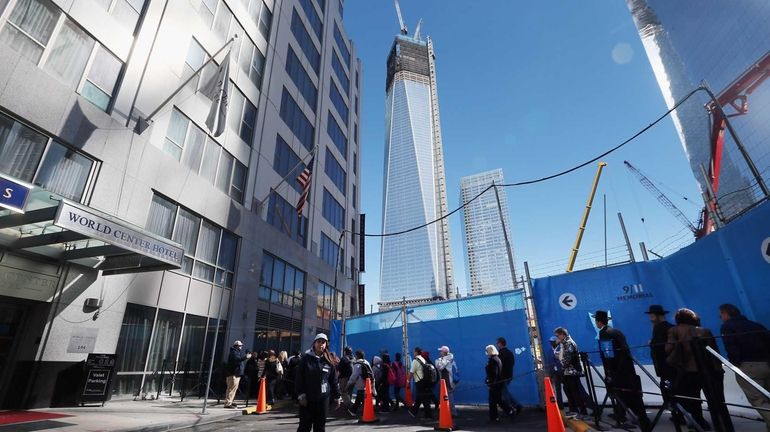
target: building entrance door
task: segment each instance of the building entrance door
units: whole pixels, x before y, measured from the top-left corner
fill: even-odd
[[[7,383],[11,375],[14,353],[24,318],[27,312],[27,307],[23,305],[2,302],[0,299],[0,388],[7,388]],[[0,400],[2,400],[2,394],[0,394]]]

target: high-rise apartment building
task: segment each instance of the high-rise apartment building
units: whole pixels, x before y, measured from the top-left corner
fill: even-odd
[[[362,66],[343,27],[343,0],[0,0],[0,184],[13,192],[0,200],[0,407],[37,407],[74,401],[78,388],[72,376],[89,353],[116,354],[111,392],[117,397],[161,392],[178,396],[183,381],[188,389],[204,384],[215,343],[220,347],[213,361],[218,366],[222,349],[241,339],[248,349],[305,350],[317,332],[330,329],[330,321],[357,310],[358,240],[348,233],[357,229],[360,178],[359,105]],[[216,137],[205,126],[213,95],[205,90],[225,58],[230,58],[225,131]],[[297,213],[302,188],[295,178],[314,160],[308,203]],[[159,372],[176,373],[176,380],[159,378]],[[212,385],[223,386],[216,366]],[[179,93],[163,102],[190,77]],[[156,111],[148,123],[137,122]]]
[[[468,266],[468,274],[471,295],[478,295],[514,289],[515,285],[510,267],[503,228],[511,239],[510,222],[506,192],[505,188],[497,188],[505,225],[501,222],[497,199],[493,190],[489,190],[463,208],[463,226],[465,237],[465,248]],[[464,205],[493,184],[504,184],[503,169],[497,169],[461,178],[461,201]]]
[[[770,4],[766,2],[740,2],[728,5],[716,0],[697,2],[672,2],[665,0],[627,0],[627,4],[639,32],[641,40],[667,105],[671,107],[705,81],[721,102],[738,136],[766,182],[770,180],[770,153],[766,144],[770,138],[770,82],[765,80],[770,65]],[[689,160],[695,178],[706,192],[706,181],[701,170],[701,164],[708,173],[712,168],[711,158],[714,117],[707,109],[711,101],[706,93],[701,91],[677,108],[673,115],[673,120]],[[729,132],[725,131],[723,156],[719,178],[716,183],[719,211],[725,218],[730,219],[763,197],[755,179]]]
[[[397,35],[387,61],[386,100],[386,142],[383,211],[383,232],[394,233],[432,222],[447,214],[447,201],[436,80],[435,57],[431,40],[424,41],[417,37]],[[403,299],[423,301],[455,297],[448,223],[445,218],[438,222],[404,234],[384,238],[382,242],[380,292],[381,307],[386,308],[389,302],[397,302]]]

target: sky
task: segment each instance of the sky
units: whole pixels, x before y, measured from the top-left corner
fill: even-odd
[[[584,162],[627,139],[668,110],[624,1],[558,1],[478,0],[473,2],[454,0],[401,0],[401,9],[410,34],[419,18],[423,19],[421,34],[432,38],[434,44],[449,206],[450,211],[460,205],[460,177],[502,167],[507,183],[543,177]],[[626,169],[622,161],[628,160],[650,177],[693,222],[698,219],[702,200],[670,117],[604,160],[608,164],[602,175],[578,256],[579,265],[601,265],[604,261],[604,199],[606,195],[608,253],[610,262],[628,259],[617,215],[622,212],[636,259],[640,259],[639,241],[657,253],[671,253],[692,240],[692,236]],[[363,64],[361,110],[361,212],[366,214],[366,233],[381,233],[382,224],[386,59],[399,26],[392,0],[346,0],[344,13],[345,27]],[[526,260],[534,276],[563,273],[577,233],[596,170],[595,163],[568,175],[534,185],[506,189],[511,217],[511,239],[518,271]],[[361,278],[366,287],[367,312],[379,302],[380,238],[366,239],[366,271]],[[469,288],[460,211],[449,219],[456,284],[463,295]]]

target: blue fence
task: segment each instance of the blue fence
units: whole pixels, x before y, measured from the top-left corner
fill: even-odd
[[[494,343],[499,336],[506,337],[509,348],[514,352],[516,361],[514,371],[515,378],[510,387],[512,392],[523,405],[535,405],[539,403],[538,389],[535,381],[533,357],[530,347],[522,292],[507,292],[412,307],[408,310],[407,330],[410,351],[418,346],[431,352],[431,359],[435,359],[438,354],[438,347],[445,345],[450,347],[461,374],[461,382],[455,393],[456,403],[487,404],[487,388],[484,382],[484,367],[487,361],[485,346]],[[363,349],[369,361],[383,350],[388,350],[393,359],[393,354],[402,350],[402,330],[401,309],[348,319],[346,323],[347,344],[355,349]],[[332,348],[339,353],[340,323],[336,322],[332,327]]]

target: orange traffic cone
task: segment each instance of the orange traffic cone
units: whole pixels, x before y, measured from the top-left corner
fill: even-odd
[[[407,407],[410,408],[412,407],[414,403],[413,401],[411,389],[411,384],[408,378],[406,378],[405,387],[405,398],[404,402]]]
[[[448,395],[446,383],[445,379],[441,379],[440,384],[440,393],[439,416],[439,420],[438,425],[433,429],[443,431],[450,431],[454,430],[454,427]]]
[[[558,405],[557,404],[554,391],[549,377],[545,377],[544,383],[547,420],[547,432],[566,432],[565,428]]]
[[[266,398],[266,382],[264,376],[260,379],[259,390],[259,394],[255,414],[259,414],[258,415],[267,413]]]
[[[372,423],[377,422],[380,420],[375,417],[374,410],[374,401],[372,395],[371,379],[367,378],[365,382],[365,395],[363,413],[362,418],[357,422],[362,423]]]

